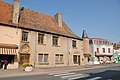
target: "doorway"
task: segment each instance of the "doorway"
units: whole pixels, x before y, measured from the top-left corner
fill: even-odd
[[[20,63],[21,65],[25,62],[29,63],[30,59],[30,54],[20,54]]]

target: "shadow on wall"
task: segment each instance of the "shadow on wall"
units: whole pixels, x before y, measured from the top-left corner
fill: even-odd
[[[100,73],[90,73],[89,75],[91,76],[88,76],[88,77],[84,77],[84,78],[76,79],[76,80],[89,80],[89,79],[92,80],[92,78],[95,78],[95,77],[100,77],[100,79],[97,79],[97,80],[120,80],[120,71],[117,70],[107,70],[108,71],[100,72]],[[96,80],[96,79],[95,79]]]

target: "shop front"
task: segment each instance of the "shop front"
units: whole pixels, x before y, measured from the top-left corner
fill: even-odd
[[[0,69],[17,69],[18,68],[18,64],[17,53],[18,46],[13,44],[1,44],[0,42]]]

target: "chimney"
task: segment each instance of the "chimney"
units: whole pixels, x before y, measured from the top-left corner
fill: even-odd
[[[62,14],[58,13],[54,16],[54,17],[58,25],[58,26],[62,27]]]
[[[19,15],[20,7],[20,0],[14,0],[13,9],[13,22],[14,24],[18,24]]]

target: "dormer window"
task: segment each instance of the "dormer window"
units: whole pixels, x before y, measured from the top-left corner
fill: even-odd
[[[28,32],[24,31],[22,31],[22,41],[28,41]]]

